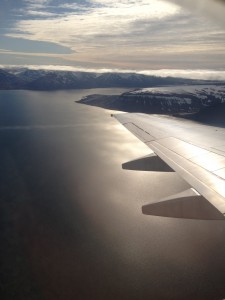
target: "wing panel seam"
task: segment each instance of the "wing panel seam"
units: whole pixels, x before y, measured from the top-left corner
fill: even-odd
[[[174,161],[174,159],[168,157],[156,146],[151,143],[152,150],[161,158],[166,161],[169,165],[177,171],[176,169],[178,169],[182,170],[185,176],[183,176],[186,181],[190,184],[201,194],[212,203],[223,213],[225,213],[225,202],[220,205],[214,203],[216,202],[211,198],[213,198],[211,194],[217,195],[217,198],[219,198],[220,202],[224,201],[224,197],[216,191],[211,187],[207,185],[202,181],[196,177],[191,173],[183,167]],[[192,183],[193,180],[195,180],[206,190],[210,190],[210,195],[204,196],[207,194],[203,191],[201,191],[196,188],[195,184]],[[211,173],[208,171],[197,165],[196,166],[196,167],[201,169],[211,175],[217,177],[219,177]],[[183,159],[180,155],[174,152],[174,154],[179,156]],[[188,164],[194,164],[186,159],[184,159],[190,163]],[[166,148],[166,150],[172,152],[172,151]],[[165,147],[159,144],[161,147],[165,148]],[[224,208],[221,211],[221,206]],[[155,142],[153,143],[157,144],[159,143]],[[174,167],[175,164],[175,169]]]

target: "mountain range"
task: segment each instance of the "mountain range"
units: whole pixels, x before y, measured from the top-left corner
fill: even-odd
[[[19,67],[17,68],[8,68],[0,69],[0,90],[22,89],[37,90],[51,90],[74,89],[104,88],[124,87],[125,88],[139,88],[163,86],[184,85],[197,85],[208,84],[225,85],[225,82],[217,81],[210,81],[168,77],[162,77],[152,76],[134,73],[104,73],[84,72],[49,70],[35,70]]]
[[[182,115],[195,114],[209,107],[213,107],[217,105],[221,105],[224,106],[225,102],[225,86],[209,85],[191,85],[189,86],[177,86],[161,87],[138,89],[123,93],[120,95],[90,95],[85,97],[78,101],[78,103],[101,107],[108,109],[117,110],[128,112],[159,113],[168,114],[177,114]]]

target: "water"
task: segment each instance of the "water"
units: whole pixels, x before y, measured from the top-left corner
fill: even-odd
[[[49,299],[111,300],[130,299],[189,299],[222,299],[225,295],[225,224],[221,221],[191,221],[147,216],[140,214],[142,205],[188,188],[187,184],[175,174],[160,174],[121,170],[121,163],[149,153],[149,149],[130,134],[114,119],[110,117],[110,111],[74,103],[84,95],[95,93],[115,93],[121,91],[109,90],[95,90],[47,92],[14,91],[0,92],[0,217],[1,238],[0,247],[1,254],[0,287],[3,295],[0,299]]]

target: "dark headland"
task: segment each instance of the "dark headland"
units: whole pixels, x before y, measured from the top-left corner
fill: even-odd
[[[215,123],[213,120],[220,122],[225,120],[224,116],[225,108],[225,86],[207,85],[193,85],[191,86],[175,86],[138,89],[118,95],[100,95],[96,94],[87,96],[76,102],[83,104],[94,106],[112,110],[127,112],[155,113],[160,114],[168,114],[188,117],[194,119],[204,122],[205,121],[210,121]]]

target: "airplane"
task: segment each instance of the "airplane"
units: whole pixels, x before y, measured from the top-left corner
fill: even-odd
[[[134,170],[167,172],[176,171],[192,188],[175,195],[165,198],[153,203],[147,204],[142,207],[142,214],[178,218],[209,220],[225,220],[225,128],[210,126],[187,120],[169,116],[149,115],[138,113],[123,113],[113,115],[120,123],[151,149],[153,153],[149,155],[126,163],[122,165],[123,169]]]

